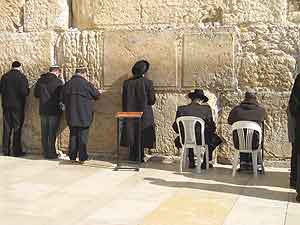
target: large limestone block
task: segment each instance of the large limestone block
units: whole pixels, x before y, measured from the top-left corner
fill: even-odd
[[[88,78],[96,87],[100,87],[101,83],[102,76],[102,65],[103,43],[103,37],[101,32],[95,31],[85,31],[81,32],[77,31],[63,32],[58,39],[55,48],[55,52],[58,64],[63,68],[64,77],[68,80],[74,74],[76,67],[81,66],[86,66],[88,69]]]
[[[205,33],[186,33],[184,36],[183,71],[183,87],[193,87],[196,85],[201,85],[201,87],[212,87],[216,88],[221,87],[229,87],[233,86],[234,80],[234,48],[233,39],[234,35],[232,33],[218,32],[209,32]]]
[[[212,1],[210,0],[199,1],[195,0],[173,0],[169,1],[159,0],[151,0],[149,1],[145,0],[141,0],[142,12],[142,23],[147,24],[154,24],[171,23],[175,24],[190,23],[215,22],[222,23],[223,12],[222,11],[223,1],[219,0]]]
[[[46,71],[51,63],[53,54],[52,33],[48,32],[42,33],[0,33],[0,48],[2,49],[2,53],[0,56],[0,74],[2,75],[10,69],[12,61],[19,60],[24,65],[23,69],[30,83],[31,89],[31,95],[27,99],[25,117],[24,128],[22,134],[23,143],[26,150],[40,151],[40,128],[38,112],[38,105],[36,100],[33,96],[33,85],[41,73]]]
[[[49,32],[31,33],[7,33],[3,32],[5,33],[0,33],[0,46],[1,50],[0,59],[0,74],[3,74],[9,70],[13,61],[16,60],[20,61],[23,65],[23,69],[29,80],[32,84],[39,76],[43,72],[48,70],[49,66],[52,62],[53,56],[53,43],[54,37],[53,33]]]
[[[10,31],[8,32],[22,31],[23,27],[23,23],[24,9],[25,0],[1,0],[0,3],[0,31]]]
[[[242,87],[258,87],[264,90],[279,91],[289,91],[293,82],[293,78],[299,71],[296,66],[297,62],[299,33],[299,28],[295,26],[280,26],[276,25],[272,26],[262,25],[246,27],[241,29],[241,45],[242,49],[240,69],[238,75],[239,85]]]
[[[123,80],[132,76],[131,69],[133,65],[137,60],[144,59],[148,60],[151,65],[148,73],[151,80],[152,78],[156,87],[175,87],[177,83],[176,49],[177,43],[175,33],[169,32],[158,32],[136,31],[133,32],[121,31],[119,32],[105,32],[104,37],[104,86],[114,86],[118,87],[118,84],[121,84]]]
[[[102,27],[108,25],[114,25],[125,24],[123,25],[138,24],[140,21],[140,8],[139,1],[133,0],[124,0],[120,1],[108,0],[75,0],[72,2],[73,12],[73,21],[75,26],[81,29],[94,28]]]
[[[25,5],[24,22],[25,30],[26,32],[31,31],[54,30],[67,30],[69,26],[69,0],[27,0]]]

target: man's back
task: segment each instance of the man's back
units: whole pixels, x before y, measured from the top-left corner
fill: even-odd
[[[26,96],[30,93],[29,92],[28,81],[24,74],[18,70],[13,69],[2,76],[0,86],[0,90],[2,97],[2,107],[5,109],[14,110],[18,111],[24,109]]]
[[[228,123],[231,125],[236,122],[239,121],[251,121],[256,122],[260,124],[265,120],[266,114],[265,109],[261,106],[255,101],[249,101],[245,100],[239,105],[233,108],[233,109],[230,113],[229,117],[228,118]]]
[[[264,108],[258,104],[258,102],[254,99],[245,99],[241,104],[233,108],[233,109],[230,113],[228,119],[228,123],[231,125],[236,122],[239,121],[250,121],[257,122],[261,127],[264,121],[266,116],[266,112]],[[254,135],[254,137],[252,141],[252,147],[253,149],[257,149],[259,145],[258,133],[255,130]],[[237,132],[235,131],[233,134],[233,140],[235,148],[239,148]]]
[[[100,95],[99,91],[93,87],[93,85],[84,78],[79,75],[74,75],[71,80],[67,82],[64,88],[63,95],[64,102],[66,106],[66,115],[67,121],[69,126],[78,127],[87,127],[91,125],[92,119],[92,100],[96,100]]]
[[[35,97],[39,98],[40,99],[40,103],[39,107],[40,111],[40,114],[47,115],[56,115],[60,113],[59,106],[58,108],[60,92],[62,88],[63,84],[63,83],[55,74],[48,72],[48,73],[41,75],[41,76],[37,82],[34,92]]]
[[[177,111],[176,113],[176,117],[175,121],[172,126],[175,132],[177,133],[179,132],[178,127],[176,121],[177,118],[184,116],[192,116],[200,118],[204,120],[205,122],[205,131],[207,142],[210,134],[211,135],[216,130],[216,126],[213,120],[212,113],[210,106],[208,104],[204,104],[190,103],[192,104],[181,106],[179,106]],[[196,123],[196,128],[195,133],[196,131],[196,136],[199,137],[201,136],[200,126]],[[197,144],[201,144],[201,140],[197,140]]]

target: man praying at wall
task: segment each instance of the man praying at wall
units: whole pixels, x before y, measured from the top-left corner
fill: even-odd
[[[17,157],[24,156],[25,154],[22,149],[21,140],[21,136],[22,128],[24,120],[24,112],[25,108],[26,98],[29,94],[29,88],[28,81],[26,77],[22,72],[22,67],[20,62],[16,61],[12,63],[12,69],[8,72],[2,76],[0,83],[0,92],[2,96],[3,120],[3,141],[2,145],[4,155],[9,156],[11,153],[11,144],[10,142],[12,133],[13,137],[12,150],[13,156]]]
[[[82,163],[88,159],[87,148],[89,131],[93,118],[93,101],[99,99],[101,93],[86,79],[87,75],[87,68],[81,67],[76,69],[75,75],[65,84],[62,94],[63,101],[66,109],[65,112],[66,116],[66,120],[70,130],[69,151],[69,156],[70,160],[75,161],[77,157],[77,154],[79,154],[79,161]]]
[[[39,99],[39,110],[41,121],[41,135],[42,143],[44,158],[49,159],[54,159],[58,156],[55,145],[57,132],[59,125],[61,110],[59,106],[59,99],[63,84],[62,80],[59,79],[60,73],[60,69],[58,65],[54,65],[50,67],[49,72],[41,75],[36,84],[34,92],[35,97]]]

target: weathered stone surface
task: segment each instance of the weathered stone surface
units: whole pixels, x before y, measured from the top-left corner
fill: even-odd
[[[95,31],[85,31],[81,32],[77,31],[69,31],[61,34],[56,44],[55,49],[55,53],[58,64],[62,67],[65,79],[69,79],[74,74],[76,67],[81,66],[86,66],[88,69],[88,79],[97,87],[101,87],[102,77],[102,67],[103,37],[101,32]]]
[[[137,60],[144,59],[148,60],[151,64],[149,72],[149,78],[154,80],[154,85],[162,87],[175,87],[177,83],[176,52],[176,34],[171,32],[149,32],[143,31],[129,32],[106,32],[104,35],[104,86],[115,86],[116,81],[117,83],[132,76],[131,69],[133,65]]]
[[[199,84],[203,87],[208,87],[215,86],[219,79],[222,86],[232,87],[234,79],[234,56],[233,33],[224,33],[212,32],[210,33],[205,33],[201,34],[197,33],[191,34],[185,34],[184,38],[183,71],[183,87],[194,87],[195,83]]]
[[[154,0],[149,1],[145,0],[141,0],[142,12],[142,22],[146,24],[151,24],[170,23],[174,24],[191,23],[216,23],[222,23],[223,19],[223,4],[221,0],[212,1],[208,0],[203,1],[191,0],[193,1],[183,0],[174,0],[172,1]]]
[[[118,1],[108,0],[75,0],[72,2],[74,19],[73,21],[75,26],[82,29],[102,27],[106,25],[111,25],[126,24],[124,25],[136,24],[140,22],[140,8],[139,1],[133,0]]]
[[[0,31],[10,31],[8,32],[22,31],[23,27],[24,8],[25,0],[2,0],[0,4]]]
[[[228,0],[224,2],[225,6],[224,7],[224,23],[234,24],[249,23],[261,22],[278,23],[283,23],[286,21],[287,5],[287,1],[277,0]]]
[[[241,29],[241,44],[242,50],[241,61],[241,65],[239,73],[239,85],[243,87],[258,87],[265,90],[280,91],[285,91],[290,90],[293,81],[293,77],[297,70],[295,70],[296,62],[298,58],[299,38],[299,29],[295,26],[287,27],[289,26],[274,26],[261,25],[257,26],[253,26],[244,28]]]
[[[64,30],[68,29],[69,25],[69,0],[27,0],[25,5],[24,18],[24,24],[26,32],[30,31],[57,30]]]
[[[288,0],[288,20],[295,23],[299,23],[300,21],[300,2],[297,0]]]
[[[101,28],[110,25],[127,25],[170,24],[176,25],[189,24],[234,24],[258,22],[276,22],[281,23],[286,21],[287,3],[281,0],[272,0],[268,1],[254,0],[256,1],[244,0],[239,1],[233,0],[228,0],[224,1],[220,0],[206,0],[202,1],[192,0],[174,0],[170,1],[160,0],[143,0],[139,1],[129,0],[116,2],[111,0],[99,1],[74,0],[73,5],[74,24],[77,28],[84,29]]]

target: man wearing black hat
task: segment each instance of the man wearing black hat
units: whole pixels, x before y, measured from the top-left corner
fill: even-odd
[[[178,107],[175,120],[172,126],[174,131],[178,134],[179,133],[179,129],[176,122],[177,118],[184,116],[192,116],[202,118],[205,122],[205,141],[208,146],[209,154],[209,166],[213,168],[212,161],[212,154],[215,148],[222,143],[222,139],[216,134],[216,126],[213,120],[212,112],[211,108],[207,103],[209,99],[205,95],[202,89],[196,89],[195,91],[188,94],[188,96],[192,101],[190,104]],[[188,152],[189,160],[189,168],[195,168],[194,152],[193,149],[189,149],[189,154]],[[196,124],[196,128],[195,132],[197,145],[201,143],[200,136],[201,138],[201,129],[200,124]],[[175,140],[175,145],[178,149],[182,147],[180,143],[179,136]],[[201,166],[202,170],[206,168],[206,161],[204,156],[204,160]]]
[[[263,126],[263,123],[266,118],[266,112],[264,108],[259,104],[257,100],[256,93],[254,90],[248,90],[245,94],[245,99],[237,106],[233,108],[229,115],[228,119],[228,123],[231,125],[236,122],[239,121],[251,121],[256,122],[261,126]],[[251,154],[244,153],[240,153],[240,170],[252,170],[252,159]],[[254,131],[253,144],[253,149],[254,149],[258,148],[259,144],[258,140],[258,133]],[[238,139],[237,132],[233,132],[233,141],[236,148],[238,148]]]
[[[72,77],[65,85],[62,93],[63,101],[65,105],[66,110],[65,111],[67,123],[69,127],[70,131],[69,152],[69,156],[70,160],[76,160],[77,156],[77,153],[79,153],[79,161],[82,162],[88,160],[87,148],[89,128],[91,125],[93,118],[93,101],[98,99],[101,93],[87,80],[85,78],[87,74],[86,68],[78,68],[75,73]]]
[[[146,74],[149,69],[150,65],[148,61],[143,60],[136,62],[132,69],[133,77],[123,82],[123,91],[122,104],[124,112],[143,112],[142,121],[142,150],[141,154],[143,163],[144,159],[144,148],[148,148],[150,149],[155,147],[156,138],[155,133],[154,115],[153,114],[152,105],[154,105],[156,100],[154,91],[153,82],[145,77]],[[122,134],[122,138],[121,143],[122,146],[129,146],[129,160],[134,161],[138,161],[138,148],[137,137],[138,133],[137,121],[131,119],[127,121],[126,120]]]
[[[36,84],[34,92],[35,97],[39,99],[39,111],[41,119],[41,134],[42,144],[44,156],[47,159],[54,159],[58,156],[55,145],[57,132],[59,125],[59,121],[61,113],[61,109],[59,108],[59,104],[60,92],[63,86],[63,82],[58,78],[60,74],[60,69],[58,65],[54,65],[50,67],[49,72],[41,75]]]
[[[25,155],[25,152],[23,152],[21,144],[21,133],[24,120],[24,113],[26,98],[29,94],[29,88],[28,81],[26,77],[21,71],[21,63],[17,61],[12,63],[12,69],[8,72],[2,76],[0,83],[0,92],[2,96],[3,120],[3,141],[2,146],[4,155],[9,156],[11,143],[10,142],[12,132],[13,130],[13,138],[12,149],[13,155],[17,157]]]

